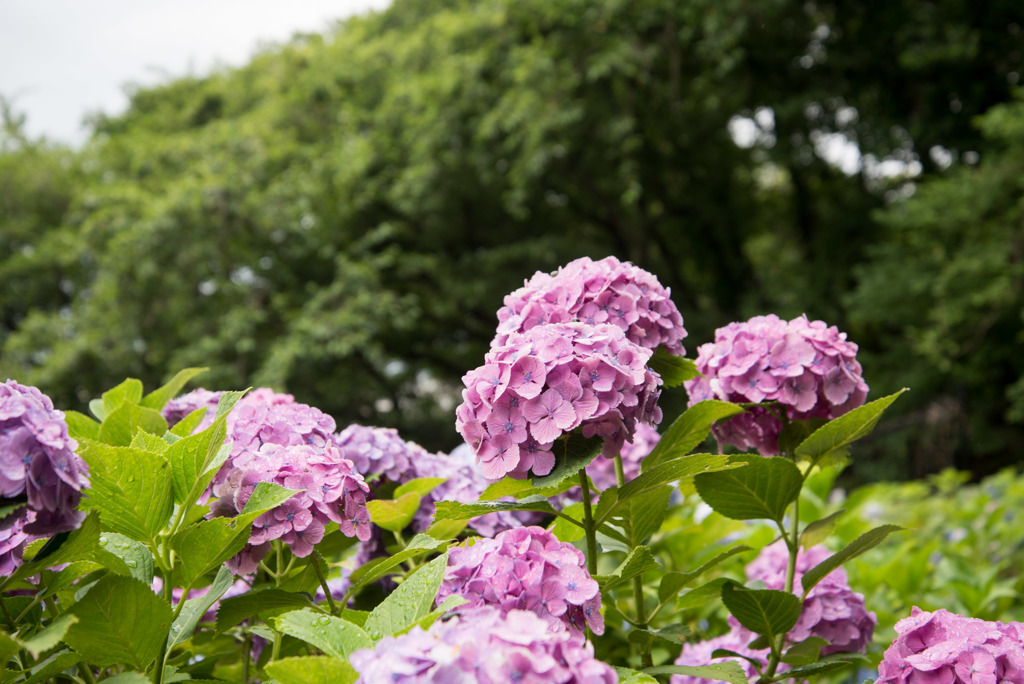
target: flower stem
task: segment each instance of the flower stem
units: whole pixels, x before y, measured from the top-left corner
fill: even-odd
[[[336,616],[339,614],[332,595],[331,591],[319,565],[320,555],[315,549],[310,557],[310,562],[319,580],[320,584],[324,591],[329,607],[331,615]]]
[[[592,576],[597,575],[597,551],[596,530],[593,519],[589,484],[588,477],[584,469],[580,469],[579,475],[582,493],[582,500],[584,508],[584,523],[586,536],[588,573]]]
[[[634,577],[632,581],[636,616],[635,626],[639,629],[645,629],[649,626],[643,590],[642,574]],[[620,488],[626,484],[626,480],[621,455],[617,454],[613,457],[616,477],[616,484]],[[641,650],[642,668],[653,667],[652,653],[649,645]],[[633,537],[632,522],[627,520],[625,531],[630,542],[630,548],[635,547],[636,541]]]

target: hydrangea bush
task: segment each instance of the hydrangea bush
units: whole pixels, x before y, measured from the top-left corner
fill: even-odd
[[[884,543],[898,527],[882,524],[841,545],[831,536],[841,513],[824,514],[807,482],[824,462],[836,462],[872,429],[899,393],[869,402],[855,344],[823,322],[763,316],[722,328],[691,362],[683,357],[684,319],[654,275],[610,257],[577,260],[551,274],[538,273],[505,299],[489,352],[464,377],[463,403],[456,409],[451,453],[431,453],[389,428],[338,424],[318,409],[272,389],[184,391],[201,369],[186,369],[149,394],[131,378],[89,403],[90,414],[57,410],[40,390],[9,381],[0,387],[0,601],[0,683],[29,684],[55,677],[84,682],[276,681],[282,684],[324,682],[585,682],[593,684],[712,681],[742,684],[846,676],[869,649],[877,618],[847,578],[843,564]],[[1021,625],[983,622],[938,611],[914,614],[897,625],[899,635],[881,662],[878,682],[1020,682]],[[669,424],[661,425],[660,393],[687,391],[691,405]],[[722,533],[722,520],[761,530],[747,546]],[[699,545],[679,554],[680,539],[697,535]],[[714,434],[719,447],[701,450]]]

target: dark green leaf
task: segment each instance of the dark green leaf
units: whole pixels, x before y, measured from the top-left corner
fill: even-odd
[[[364,624],[364,629],[375,639],[400,633],[408,628],[429,614],[435,602],[447,566],[448,554],[445,553],[419,569],[404,581],[379,604],[374,608]]]
[[[722,588],[722,600],[732,615],[746,628],[758,634],[765,635],[770,639],[777,635],[786,633],[796,624],[801,612],[801,600],[789,592],[772,590],[749,590],[732,583],[725,583]]]
[[[349,578],[352,583],[350,591],[354,593],[363,587],[385,576],[406,561],[417,556],[437,549],[446,543],[424,534],[418,534],[412,539],[404,550],[376,562],[367,563],[353,571]]]
[[[286,613],[275,618],[274,622],[278,630],[312,645],[330,656],[341,659],[347,659],[355,650],[374,647],[374,641],[368,633],[358,626],[343,619],[318,613],[306,609]]]
[[[866,532],[848,545],[810,570],[802,576],[801,581],[805,595],[819,582],[831,572],[847,561],[859,555],[876,546],[890,534],[903,529],[897,525],[884,525]]]
[[[191,379],[207,370],[207,368],[187,368],[176,373],[174,377],[163,386],[146,395],[140,402],[143,406],[159,411],[163,409],[167,402],[179,394],[181,390]]]
[[[658,569],[662,566],[654,557],[650,549],[645,546],[639,546],[634,548],[613,573],[606,577],[605,581],[601,588],[602,592],[609,590],[614,587],[646,572]]]
[[[36,555],[30,558],[26,552],[26,562],[15,571],[7,580],[11,581],[36,574],[45,568],[81,560],[91,560],[99,544],[100,532],[100,517],[94,512],[90,512],[79,528],[70,532],[56,535],[42,547]]]
[[[479,496],[479,501],[489,501],[498,500],[510,496],[516,499],[520,499],[532,496],[540,496],[549,498],[565,492],[578,484],[571,479],[567,479],[557,485],[545,487],[537,487],[528,479],[517,479],[507,476],[501,480],[490,484]]]
[[[687,573],[673,572],[665,574],[659,586],[659,600],[663,602],[675,595],[692,581],[705,572],[732,556],[753,549],[745,545],[737,545],[719,554],[693,571]]]
[[[663,485],[640,497],[632,497],[628,502],[631,528],[632,542],[636,544],[642,543],[660,529],[669,511],[669,503],[674,491],[670,485]]]
[[[70,610],[79,620],[66,632],[65,641],[74,650],[100,667],[127,664],[144,671],[158,655],[166,639],[171,620],[171,610],[168,604],[157,597],[149,587],[134,579],[109,574],[95,583]]]
[[[496,501],[465,504],[453,501],[440,501],[436,503],[435,521],[462,520],[476,517],[497,511],[533,511],[554,514],[555,510],[545,497],[529,497],[519,502],[500,502]]]
[[[226,566],[221,566],[215,578],[203,596],[186,600],[178,616],[174,621],[169,631],[165,649],[169,650],[178,644],[183,643],[191,637],[201,619],[217,600],[221,598],[232,584],[234,578]]]
[[[652,469],[647,469],[643,473],[620,488],[618,498],[620,502],[635,496],[641,495],[664,484],[692,477],[701,474],[711,474],[716,472],[727,471],[741,467],[742,463],[730,462],[730,456],[715,454],[694,454],[666,462]]]
[[[749,684],[749,680],[740,665],[734,662],[721,663],[698,666],[669,665],[644,669],[644,673],[655,675],[660,674],[677,674],[697,678],[724,681],[733,684]]]
[[[70,627],[77,622],[77,618],[72,614],[63,614],[44,629],[38,632],[31,637],[22,641],[21,646],[32,654],[33,658],[37,659],[44,653],[55,647],[63,641],[65,635]]]
[[[268,663],[263,667],[269,675],[279,684],[351,684],[357,680],[359,675],[348,663],[328,656],[302,656],[279,659]]]
[[[724,585],[733,581],[727,578],[721,577],[713,580],[703,585],[698,586],[680,596],[676,604],[676,609],[680,612],[704,606],[711,602],[719,600],[721,595],[721,590]]]
[[[31,669],[28,677],[22,684],[32,684],[53,678],[62,672],[72,667],[83,660],[82,656],[69,650],[63,650],[48,657]]]
[[[585,438],[579,433],[574,431],[567,436],[556,441],[551,451],[555,456],[555,464],[551,472],[547,476],[533,478],[532,482],[534,486],[543,488],[561,485],[564,481],[576,476],[577,472],[588,465],[601,451],[603,444],[603,439],[599,437]]]
[[[747,520],[765,518],[781,522],[790,503],[796,500],[802,485],[802,476],[798,468],[790,461],[784,458],[766,458],[750,454],[743,454],[732,457],[734,462],[746,462],[744,466],[731,470],[697,475],[694,481],[699,495],[713,510],[726,517],[739,520]]]
[[[549,529],[559,541],[566,542],[574,542],[584,538],[585,534],[585,529],[581,526],[570,522],[566,518],[571,518],[577,521],[581,521],[583,517],[583,506],[582,502],[577,502],[566,507],[561,511],[562,515],[556,518]]]
[[[791,669],[776,676],[772,681],[781,681],[785,679],[812,677],[848,668],[851,663],[839,660],[831,660],[833,661],[819,662]]]
[[[737,404],[715,400],[706,400],[696,404],[679,416],[665,432],[657,444],[643,461],[641,465],[644,472],[669,461],[684,456],[706,439],[714,422],[726,419],[743,412],[743,408]]]
[[[790,647],[782,656],[781,660],[786,663],[799,666],[808,665],[817,662],[820,657],[820,653],[821,649],[830,643],[822,638],[812,636]]]
[[[905,388],[896,393],[868,403],[849,412],[827,423],[812,434],[797,447],[795,455],[812,462],[816,462],[832,453],[843,449],[853,442],[866,436],[872,431],[883,413],[907,389]]]
[[[677,356],[670,353],[662,347],[658,347],[648,363],[649,367],[661,376],[663,384],[667,387],[678,387],[687,381],[701,376],[694,361],[681,356]]]
[[[307,594],[287,592],[272,588],[268,588],[229,598],[222,601],[217,611],[216,622],[216,628],[217,632],[223,632],[233,627],[243,621],[264,611],[283,608],[296,609],[308,608],[316,610],[315,605]]]

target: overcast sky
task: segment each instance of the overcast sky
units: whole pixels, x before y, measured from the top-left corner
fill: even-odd
[[[247,62],[260,44],[285,41],[296,32],[321,32],[330,26],[334,20],[388,6],[388,0],[173,0],[0,0],[0,95],[13,100],[16,111],[27,114],[28,133],[78,145],[87,137],[81,122],[87,113],[99,110],[111,114],[123,111],[128,102],[123,86],[128,83],[153,84],[188,74],[205,74],[218,65],[239,66]]]

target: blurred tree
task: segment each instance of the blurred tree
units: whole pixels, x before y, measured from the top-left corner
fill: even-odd
[[[271,384],[348,421],[394,424],[430,448],[452,448],[457,437],[448,425],[461,374],[481,363],[503,296],[538,269],[549,270],[577,256],[614,254],[649,269],[671,288],[689,329],[691,350],[729,321],[768,311],[821,318],[849,328],[841,296],[854,284],[852,269],[883,230],[871,216],[898,183],[876,172],[884,161],[935,172],[928,150],[985,151],[966,118],[1006,99],[1020,60],[1016,3],[894,2],[869,4],[661,0],[398,0],[385,12],[347,21],[328,36],[303,36],[258,56],[246,67],[136,91],[124,116],[95,118],[93,139],[77,160],[84,172],[58,234],[76,270],[65,279],[71,303],[41,302],[4,343],[0,370],[42,386],[65,402],[79,401],[131,373],[151,383],[184,364],[211,364],[208,386]],[[845,140],[870,155],[842,171],[829,156]],[[667,395],[669,417],[686,399]]]

